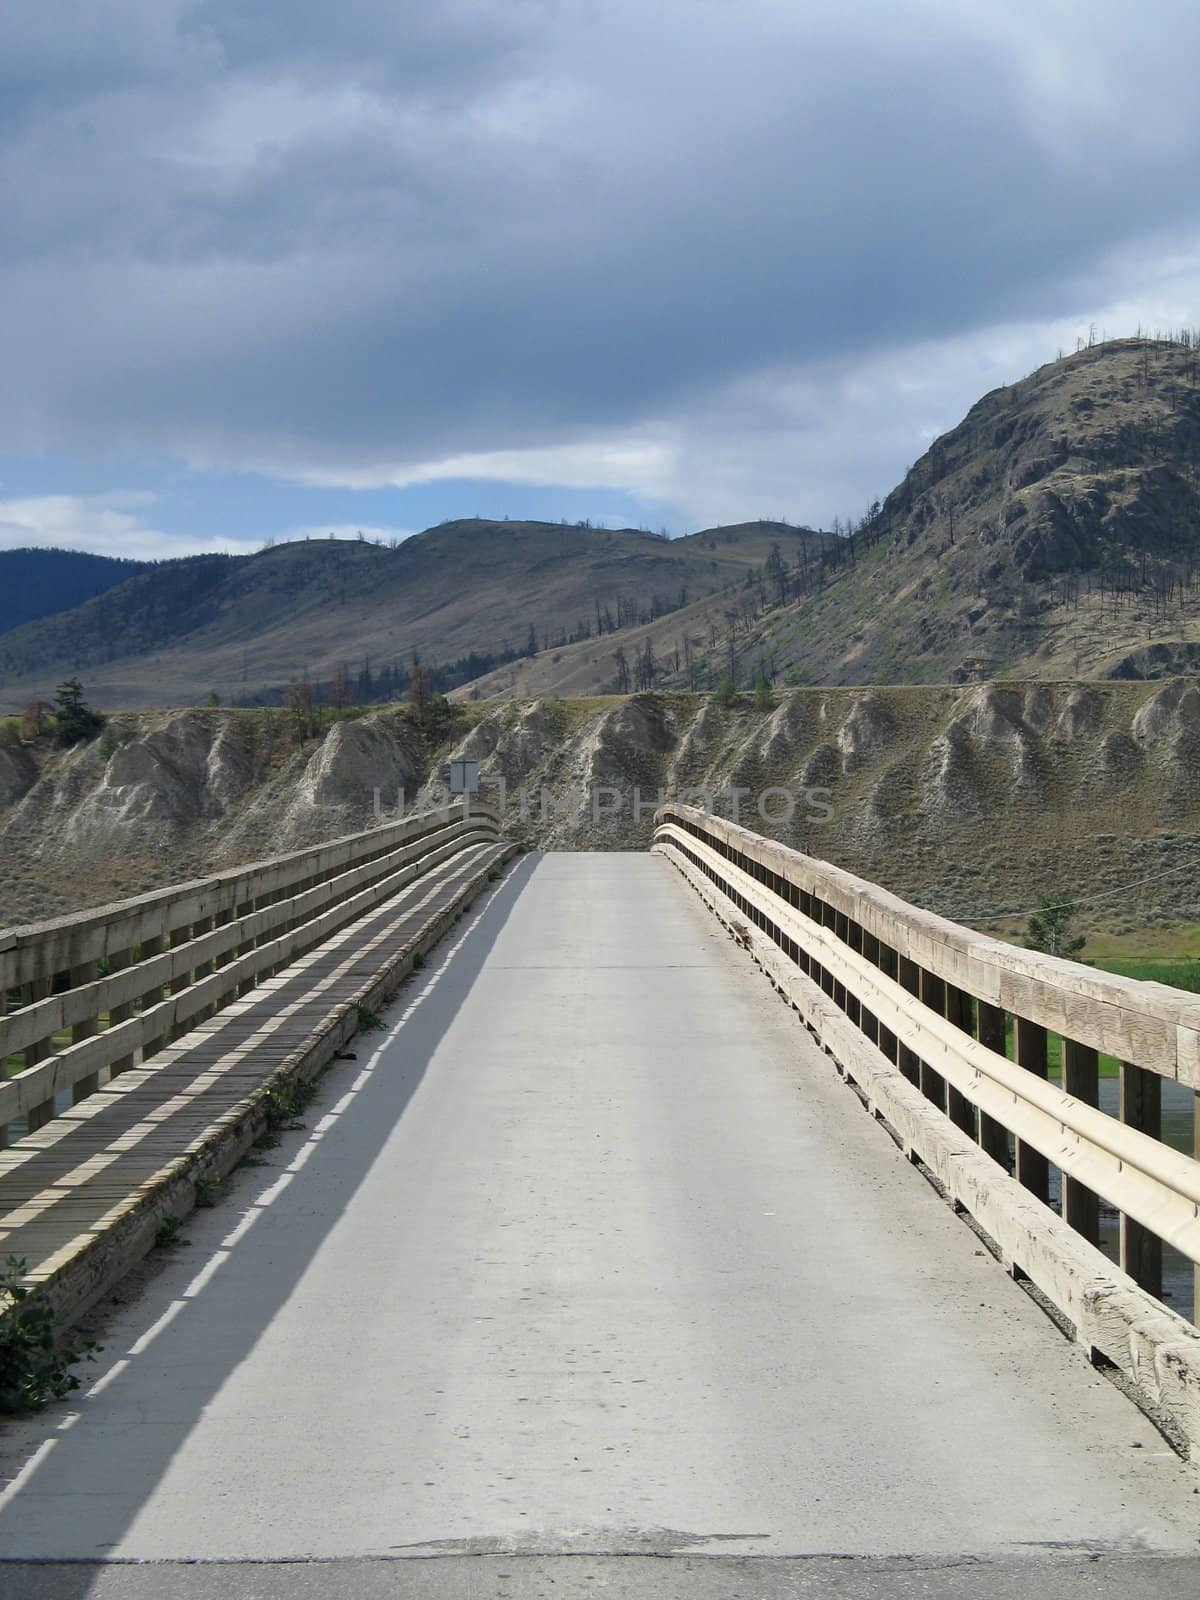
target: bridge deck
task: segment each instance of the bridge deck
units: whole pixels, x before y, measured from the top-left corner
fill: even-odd
[[[0,1536],[4,1558],[154,1561],[169,1565],[0,1569],[4,1595],[577,1594],[889,1594],[1183,1594],[1197,1583],[1194,1564],[1147,1557],[1196,1550],[1195,1481],[1144,1419],[1055,1330],[863,1112],[796,1020],[663,860],[641,855],[561,855],[523,861],[449,948],[403,990],[379,1045],[331,1071],[307,1131],[291,1135],[267,1171],[242,1171],[223,1203],[189,1222],[191,1240],[108,1326],[99,1384],[64,1430],[61,1411],[14,1428],[11,1460],[52,1439],[8,1496]],[[1113,1588],[1081,1559],[1097,1551],[1139,1554],[1136,1577],[1121,1562]],[[326,1558],[309,1580],[284,1561]],[[173,1565],[193,1560],[266,1563],[248,1568]],[[637,1568],[638,1557],[669,1553],[677,1562]],[[1034,1559],[1055,1569],[1030,1580]]]

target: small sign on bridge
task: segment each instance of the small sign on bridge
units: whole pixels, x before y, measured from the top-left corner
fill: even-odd
[[[451,794],[477,794],[479,787],[479,767],[477,761],[461,760],[449,762],[449,786]]]

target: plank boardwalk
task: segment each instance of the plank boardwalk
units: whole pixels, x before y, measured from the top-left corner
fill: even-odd
[[[500,854],[496,846],[483,844],[468,847],[250,992],[192,1028],[149,1061],[126,1072],[0,1154],[0,1256],[24,1259],[29,1277],[45,1279],[132,1206],[180,1158],[198,1149],[215,1129],[240,1117],[252,1092],[323,1027],[340,1006],[350,1000],[452,902],[466,880]]]

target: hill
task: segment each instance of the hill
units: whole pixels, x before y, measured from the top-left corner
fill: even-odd
[[[743,694],[728,705],[690,694],[459,705],[452,719],[423,734],[403,709],[383,708],[340,720],[326,714],[318,733],[299,742],[293,719],[277,708],[153,711],[115,716],[102,737],[63,751],[47,739],[25,746],[0,723],[0,923],[38,918],[371,825],[377,794],[390,809],[402,789],[410,807],[445,797],[445,761],[454,754],[478,760],[492,802],[503,778],[508,829],[552,848],[645,848],[659,791],[708,792],[723,815],[739,790],[743,820],[964,921],[1018,928],[1041,894],[1086,896],[1086,927],[1119,933],[1154,922],[1200,923],[1200,792],[1194,780],[1200,739],[1200,687],[1177,679],[1168,683],[1106,682],[798,689],[777,695],[769,706]],[[780,806],[780,789],[796,797],[793,816]],[[755,809],[762,795],[770,822]]]
[[[1112,341],[1061,359],[981,399],[958,426],[935,441],[898,487],[819,563],[804,558],[731,600],[712,598],[642,630],[624,645],[635,654],[649,638],[663,687],[714,688],[731,666],[740,685],[752,684],[761,664],[777,684],[950,682],[997,677],[1157,677],[1200,668],[1200,348],[1189,342]],[[552,663],[541,658],[481,679],[481,694],[580,693],[612,682],[612,653],[583,643]]]
[[[796,577],[795,594],[734,633],[743,680],[761,658],[786,682],[867,683],[957,681],[995,677],[1157,676],[1195,668],[1200,652],[1200,350],[1190,343],[1113,341],[1061,359],[981,399],[956,428],[936,440],[896,489],[862,520],[837,571]]]
[[[402,687],[414,652],[440,669],[443,688],[476,676],[499,663],[629,628],[746,581],[779,544],[790,561],[831,544],[830,536],[777,524],[750,523],[669,541],[640,530],[469,520],[445,524],[390,547],[364,542],[314,540],[274,546],[247,557],[201,556],[156,566],[68,613],[35,621],[0,636],[0,703],[15,704],[47,689],[68,670],[84,675],[91,698],[102,707],[197,703],[213,690],[224,700],[274,698],[289,681],[306,676],[330,684],[343,663],[361,700]]]
[[[0,634],[26,622],[71,609],[147,569],[147,563],[114,558],[83,552],[52,548],[21,548],[0,551]]]
[[[338,670],[358,702],[392,698],[403,690],[415,651],[435,672],[435,687],[469,698],[583,695],[641,688],[713,690],[729,675],[743,687],[765,672],[774,685],[951,682],[999,678],[1158,677],[1200,668],[1200,340],[1121,340],[1078,351],[982,398],[956,428],[937,439],[882,503],[875,502],[848,538],[763,521],[716,528],[669,541],[639,530],[524,522],[451,521],[394,546],[315,540],[269,548],[249,557],[200,556],[142,571],[80,607],[0,633],[0,706],[13,707],[75,671],[103,707],[198,703],[214,690],[223,701],[277,700],[287,682],[308,676],[329,689]]]

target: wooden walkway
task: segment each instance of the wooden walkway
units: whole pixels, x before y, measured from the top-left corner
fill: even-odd
[[[510,853],[504,845],[482,843],[471,845],[175,1041],[148,1064],[131,1069],[0,1154],[0,1256],[25,1259],[28,1279],[48,1280],[121,1220],[220,1129],[244,1119],[254,1094],[281,1065],[326,1030],[339,1011],[418,940],[460,898],[471,883]]]

